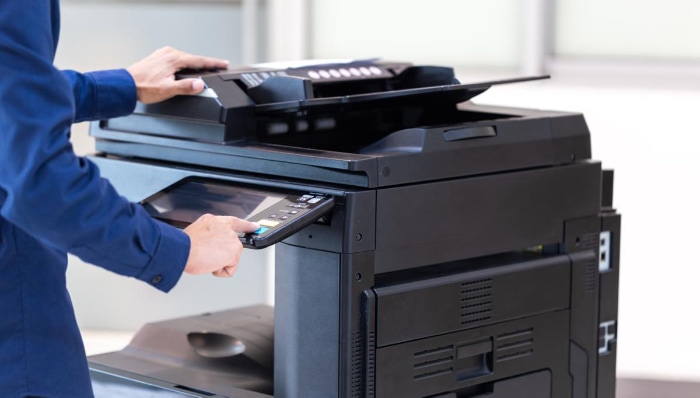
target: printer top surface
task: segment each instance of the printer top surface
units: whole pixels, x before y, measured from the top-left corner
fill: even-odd
[[[452,68],[437,66],[416,66],[404,63],[364,60],[337,64],[314,64],[282,69],[268,66],[239,67],[224,71],[183,71],[182,76],[198,76],[207,84],[206,92],[196,96],[179,96],[158,104],[138,104],[134,115],[92,123],[91,128],[98,151],[111,155],[156,159],[246,172],[285,175],[296,178],[365,187],[403,184],[439,178],[448,178],[522,168],[547,166],[588,158],[590,150],[587,128],[581,115],[477,106],[468,101],[494,85],[542,79],[549,76],[539,76],[463,84],[456,79]],[[549,119],[565,119],[569,122],[552,123]]]

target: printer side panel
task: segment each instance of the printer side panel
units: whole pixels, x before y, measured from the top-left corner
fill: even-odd
[[[599,330],[597,398],[614,398],[616,389],[616,365],[618,318],[618,293],[620,273],[620,252],[621,218],[622,217],[613,210],[601,213],[601,230],[607,241],[601,240],[599,252],[602,270],[600,271]]]
[[[572,376],[572,398],[595,398],[598,348],[599,279],[598,264],[598,242],[600,235],[600,222],[597,214],[589,217],[567,220],[565,224],[564,237],[562,249],[571,259],[572,276],[571,282],[570,351],[569,370]]]
[[[571,330],[570,367],[573,382],[572,389],[572,397],[615,398],[618,313],[619,260],[621,218],[612,207],[612,185],[603,188],[601,210],[599,215],[566,221],[562,251],[567,252],[572,261],[571,298],[571,315],[570,326]],[[603,180],[612,175],[612,171],[602,171]],[[609,195],[609,203],[605,202]]]

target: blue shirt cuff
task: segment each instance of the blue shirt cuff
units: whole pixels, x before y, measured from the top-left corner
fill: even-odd
[[[159,221],[155,220],[160,232],[160,239],[156,249],[149,263],[144,269],[136,278],[143,281],[164,292],[168,292],[176,285],[184,270],[189,255],[190,247],[190,239],[183,231],[163,223]]]
[[[137,97],[136,86],[132,76],[124,69],[116,69],[112,70],[97,71],[85,74],[94,81],[97,88],[95,92],[95,105],[94,109],[93,120],[103,119],[127,115],[133,112],[135,108]]]

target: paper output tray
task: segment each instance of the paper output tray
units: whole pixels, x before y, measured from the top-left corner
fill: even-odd
[[[482,93],[494,85],[540,80],[550,78],[546,75],[543,75],[465,84],[453,84],[425,87],[403,89],[383,92],[359,94],[321,98],[313,98],[255,105],[256,113],[260,114],[280,112],[313,111],[319,109],[326,111],[330,109],[340,109],[344,110],[355,109],[365,106],[379,108],[384,107],[425,106],[425,104],[457,104],[468,100]]]

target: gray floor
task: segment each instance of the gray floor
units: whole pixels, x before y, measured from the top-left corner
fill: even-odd
[[[616,398],[700,398],[700,383],[664,381],[637,379],[618,378]],[[146,388],[141,385],[137,389],[131,384],[117,384],[105,382],[97,382],[93,381],[93,386],[96,398],[120,398],[124,397],[137,398],[173,398],[182,397],[185,395],[164,390]]]
[[[700,383],[651,380],[617,378],[617,391],[616,398],[696,398],[700,397]]]

